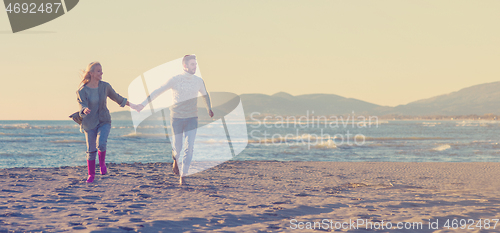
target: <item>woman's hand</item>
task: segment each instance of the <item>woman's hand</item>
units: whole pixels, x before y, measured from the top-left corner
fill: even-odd
[[[129,107],[132,109],[137,110],[137,105],[133,104],[134,103],[129,103]]]
[[[130,103],[130,108],[131,108],[137,111],[138,112],[140,112],[144,107],[143,108],[142,104],[134,105],[136,104]]]
[[[86,115],[90,113],[92,111],[88,108],[85,108],[83,111],[84,114]]]
[[[139,112],[145,107],[141,104],[140,104],[136,105],[135,111],[136,110],[138,112]]]

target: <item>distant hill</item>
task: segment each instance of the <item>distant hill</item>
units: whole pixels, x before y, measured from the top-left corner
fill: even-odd
[[[444,115],[446,116],[469,115],[475,114],[480,115],[489,114],[500,115],[500,82],[494,82],[468,87],[455,92],[413,102],[405,105],[401,105],[394,107],[383,106],[351,98],[347,98],[332,94],[311,94],[294,96],[284,92],[280,92],[273,95],[257,94],[244,94],[240,95],[241,100],[246,116],[248,117],[253,113],[284,115],[306,115],[307,113],[317,115],[343,115],[352,114],[353,110],[356,115],[374,115],[378,116],[391,115],[414,116]],[[214,92],[210,94],[216,115],[223,115],[233,109],[237,103],[237,96],[233,94],[222,92]],[[121,112],[115,112],[111,114],[114,120],[131,120],[131,115],[129,111],[123,111]],[[204,108],[203,100],[199,98],[198,103],[200,120],[208,117]],[[159,115],[155,115],[154,117],[158,118]]]
[[[500,115],[500,82],[489,83],[481,84],[465,88],[455,92],[413,102],[405,105],[401,105],[394,107],[394,113],[404,115],[465,115],[474,114],[481,115],[491,113],[496,115]]]
[[[268,114],[287,115],[304,115],[308,112],[315,115],[337,115],[352,114],[353,110],[357,114],[366,114],[390,112],[392,108],[378,105],[351,98],[347,98],[332,94],[311,94],[295,96],[282,92],[280,92],[270,96],[262,94],[244,94],[240,95],[246,115],[256,112]]]

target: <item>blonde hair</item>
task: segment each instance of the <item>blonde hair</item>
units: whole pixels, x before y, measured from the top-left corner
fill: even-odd
[[[82,70],[81,74],[81,78],[82,80],[80,84],[80,86],[84,85],[90,82],[91,78],[91,75],[89,73],[94,71],[94,69],[96,66],[97,65],[101,66],[101,64],[99,62],[95,61],[90,63],[85,70]]]

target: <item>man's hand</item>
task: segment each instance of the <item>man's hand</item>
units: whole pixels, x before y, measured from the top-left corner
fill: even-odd
[[[212,110],[208,110],[210,111],[208,113],[211,118],[215,115],[214,114]]]
[[[135,108],[134,109],[138,112],[139,112],[145,107],[141,104],[135,105]]]
[[[85,108],[83,111],[83,113],[87,115],[88,114],[92,111],[88,108]]]

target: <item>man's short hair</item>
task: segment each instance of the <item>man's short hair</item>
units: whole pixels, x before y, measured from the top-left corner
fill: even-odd
[[[186,66],[189,60],[194,59],[196,59],[196,56],[194,55],[185,55],[183,58],[182,62],[183,66]]]

